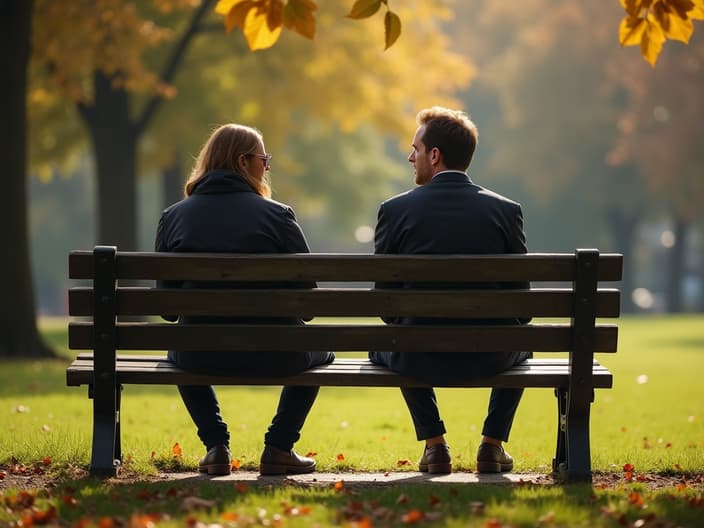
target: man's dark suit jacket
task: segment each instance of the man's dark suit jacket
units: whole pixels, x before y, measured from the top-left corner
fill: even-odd
[[[513,201],[473,183],[464,172],[448,171],[436,175],[429,183],[387,200],[380,206],[375,236],[375,252],[379,254],[498,254],[527,252],[521,206]],[[504,370],[511,365],[511,358],[493,353],[433,353],[393,353],[390,366],[394,370],[432,383],[459,378],[477,377]],[[529,284],[470,283],[442,286],[450,288],[530,288]],[[402,324],[449,324],[466,321],[447,319],[426,320],[395,318],[386,318],[384,322]],[[377,283],[376,288],[398,287],[421,288],[425,285],[411,284],[387,284]],[[476,324],[514,324],[519,321],[493,320],[475,320]],[[428,277],[428,283],[432,282],[433,277]]]

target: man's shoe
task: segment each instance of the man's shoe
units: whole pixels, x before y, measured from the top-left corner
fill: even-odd
[[[434,474],[447,474],[451,473],[452,464],[448,444],[437,444],[430,446],[426,446],[423,455],[419,462],[419,471]]]
[[[267,475],[296,474],[302,474],[314,472],[316,467],[316,463],[314,459],[300,456],[292,449],[288,451],[281,450],[272,446],[266,445],[260,459],[260,475]]]
[[[477,471],[480,473],[494,473],[507,472],[513,470],[513,458],[500,446],[488,443],[481,443],[478,449],[477,458]]]
[[[209,475],[229,475],[231,472],[231,456],[228,447],[224,445],[216,445],[208,451],[205,457],[201,458],[199,462],[199,471],[202,473],[206,473]]]

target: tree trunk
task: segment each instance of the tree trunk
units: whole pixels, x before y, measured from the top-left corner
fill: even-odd
[[[0,3],[0,66],[5,76],[0,88],[0,143],[4,148],[0,171],[4,178],[3,191],[4,204],[0,209],[0,225],[4,226],[5,236],[2,241],[3,257],[0,261],[0,275],[3,280],[3,291],[0,295],[0,357],[49,357],[54,355],[53,351],[43,342],[37,329],[29,243],[29,236],[26,149],[27,118],[26,109],[27,71],[30,49],[31,21],[33,2],[29,0],[13,0]]]
[[[673,231],[675,236],[675,243],[673,247],[668,250],[668,265],[666,291],[666,307],[667,311],[673,313],[682,312],[684,308],[683,304],[682,287],[685,268],[686,248],[686,238],[689,226],[687,222],[681,218],[676,217]]]
[[[181,160],[178,154],[174,153],[172,159],[172,163],[162,170],[162,189],[163,207],[165,208],[174,203],[184,198],[183,192],[184,184],[183,172]]]
[[[93,107],[83,107],[80,112],[89,129],[95,157],[97,184],[96,216],[98,220],[97,233],[97,244],[114,245],[123,250],[137,250],[137,212],[136,157],[137,134],[130,118],[129,95],[124,89],[113,87],[111,79],[101,72],[94,74],[95,101]]]
[[[623,254],[624,259],[623,270],[623,276],[620,287],[622,292],[621,297],[621,310],[625,313],[630,313],[636,311],[636,306],[633,300],[632,295],[635,285],[635,268],[632,256],[634,254],[635,234],[638,223],[638,215],[626,212],[620,209],[612,209],[607,212],[608,224],[615,247],[615,251]]]

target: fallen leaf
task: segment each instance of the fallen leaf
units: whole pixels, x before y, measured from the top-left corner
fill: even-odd
[[[645,502],[643,497],[637,492],[634,491],[629,494],[629,498],[628,499],[630,504],[635,505],[633,506],[643,507]]]
[[[76,498],[72,496],[68,495],[63,495],[62,498],[62,502],[70,506],[75,506],[78,502]]]
[[[429,497],[429,502],[430,506],[434,506],[442,502],[441,499],[431,494]]]
[[[226,521],[235,522],[239,519],[239,514],[235,512],[223,512],[220,517],[224,520]]]
[[[420,510],[414,509],[401,516],[401,521],[405,524],[415,524],[419,522],[423,519],[424,515]]]
[[[42,459],[42,463],[47,466],[51,464],[52,460],[52,458],[48,456]]]
[[[244,482],[236,482],[234,485],[235,490],[240,493],[246,493],[248,490],[248,484]]]
[[[310,451],[304,456],[309,457],[313,457],[317,456],[318,453],[316,452]]]
[[[397,466],[402,467],[400,466],[404,466],[410,464],[410,461],[406,459],[401,459],[397,461]]]
[[[408,503],[410,499],[409,499],[408,495],[404,494],[400,494],[396,500],[396,504],[404,504]]]
[[[342,480],[335,482],[334,487],[333,485],[334,490],[338,492],[342,490],[344,487],[344,481]]]
[[[178,442],[176,442],[172,448],[172,454],[174,458],[182,458],[182,450]]]
[[[634,467],[632,464],[628,463],[626,463],[625,465],[624,463],[623,470],[625,472],[633,472],[635,468]]]
[[[543,525],[549,524],[553,524],[555,520],[555,513],[552,511],[550,511],[538,518],[538,522]]]
[[[338,453],[336,457],[337,461],[341,461],[345,460],[345,457],[343,453]]]
[[[241,461],[238,459],[234,459],[231,463],[231,468],[234,472],[235,471],[239,470],[241,465]]]

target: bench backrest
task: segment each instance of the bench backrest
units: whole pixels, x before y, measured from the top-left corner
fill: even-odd
[[[69,348],[91,349],[114,358],[115,350],[211,350],[234,351],[305,350],[365,351],[369,350],[457,352],[523,350],[550,352],[578,352],[590,364],[594,352],[616,352],[617,326],[597,323],[596,318],[619,317],[619,290],[599,287],[599,282],[621,280],[622,255],[600,253],[596,250],[578,250],[573,254],[486,255],[427,255],[399,256],[348,254],[284,254],[276,255],[119,252],[113,247],[99,246],[92,251],[72,251],[69,256],[69,277],[93,280],[92,286],[69,289],[69,313],[74,316],[87,316],[93,319],[69,323]],[[281,317],[334,317],[331,323],[298,326],[270,324],[169,324],[156,317],[148,317],[146,322],[134,322],[135,316],[158,316],[164,313],[186,316]],[[379,319],[358,320],[383,316],[474,318],[473,325],[427,326],[383,325]],[[160,281],[229,281],[231,289],[197,289],[121,286],[121,282],[137,280]],[[482,283],[516,283],[532,281],[533,289],[457,289],[456,283],[470,283],[479,288]],[[530,325],[481,326],[476,319],[534,318]],[[368,285],[372,283],[423,283],[423,289],[374,289]],[[329,282],[348,287],[298,289],[295,285],[308,282]],[[558,322],[540,323],[539,318],[558,318]],[[269,283],[268,287],[253,290],[254,283]],[[534,287],[539,282],[550,287]]]

